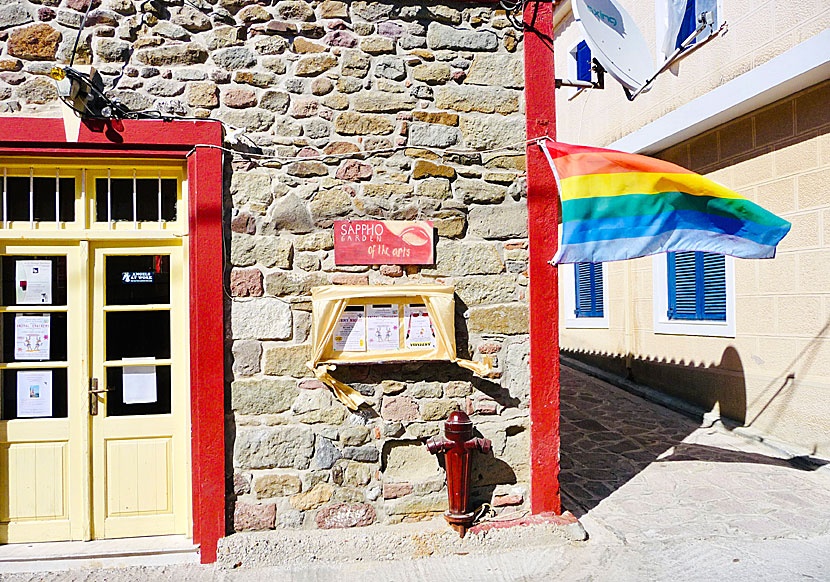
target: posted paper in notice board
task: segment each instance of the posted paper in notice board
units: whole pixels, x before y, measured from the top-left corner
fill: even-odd
[[[400,349],[399,319],[399,308],[398,304],[376,304],[367,306],[367,341],[369,350],[396,350]]]
[[[404,308],[405,342],[406,349],[411,349],[434,348],[437,346],[436,337],[433,325],[430,318],[428,310],[424,304],[406,304]]]
[[[344,309],[336,325],[332,339],[333,343],[333,349],[336,351],[366,351],[366,337],[365,306],[349,306]]]

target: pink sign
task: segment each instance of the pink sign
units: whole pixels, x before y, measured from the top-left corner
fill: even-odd
[[[433,223],[429,221],[362,221],[334,221],[334,245],[336,265],[408,264],[420,265],[430,265],[434,263],[434,246]]]

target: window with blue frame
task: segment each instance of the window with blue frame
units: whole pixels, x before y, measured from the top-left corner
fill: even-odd
[[[575,272],[575,314],[577,318],[588,317],[603,317],[603,286],[602,263],[578,263],[574,264]]]
[[[584,40],[578,44],[573,52],[574,57],[576,61],[576,74],[577,80],[588,81],[589,83],[592,79],[592,58],[590,49]]]
[[[726,321],[726,284],[725,257],[718,254],[688,251],[668,253],[667,262],[668,294],[668,319],[673,320],[703,320]]]

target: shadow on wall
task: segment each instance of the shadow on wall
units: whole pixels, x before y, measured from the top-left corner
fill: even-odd
[[[809,457],[785,459],[685,442],[686,438],[699,428],[704,417],[692,418],[672,411],[568,367],[568,362],[564,360],[560,378],[561,426],[561,468],[560,481],[563,506],[579,517],[589,511],[653,462],[701,461],[776,465],[797,470],[814,470],[826,463]],[[705,395],[697,394],[695,403],[710,410],[718,403],[722,410],[742,418],[746,416],[746,395],[743,382],[743,369],[739,355],[733,347],[725,349],[719,365],[708,367],[691,366],[675,363],[662,363],[664,373],[649,376],[667,384],[671,383],[669,369],[674,376],[674,392],[689,392],[689,388],[679,386],[678,378],[694,378],[708,370],[724,371],[731,380],[722,384],[721,389]],[[578,354],[581,361],[596,360],[606,358],[604,369],[616,368],[621,377],[625,372],[625,357]],[[786,386],[770,395],[770,401],[787,393]],[[636,382],[644,383],[641,377]]]
[[[577,360],[690,403],[707,411],[717,409],[722,416],[741,424],[745,423],[747,411],[747,397],[743,366],[740,355],[734,347],[729,346],[724,351],[718,364],[710,366],[690,364],[683,360],[630,357],[621,355],[561,349],[561,355]]]
[[[741,426],[751,427],[762,424],[765,432],[787,419],[782,418],[791,407],[793,399],[800,388],[800,378],[809,375],[818,357],[822,343],[830,337],[830,319],[828,319],[805,347],[769,382],[748,400],[743,366],[740,355],[734,347],[730,346],[725,349],[718,364],[713,366],[699,366],[687,364],[682,360],[660,360],[656,358],[630,358],[626,368],[626,358],[620,355],[570,350],[561,350],[562,355],[580,361],[631,381],[652,388],[706,410],[716,410],[721,416]],[[821,443],[812,443],[812,454],[816,451]]]
[[[777,423],[783,411],[789,406],[794,394],[798,390],[797,369],[800,376],[808,374],[817,357],[822,340],[826,340],[830,333],[830,319],[828,319],[820,330],[807,345],[781,372],[778,376],[768,383],[750,403],[750,408],[753,412],[751,418],[746,419],[746,426],[753,426],[763,415],[765,424]],[[773,403],[777,404],[773,410],[769,410]],[[814,453],[817,445],[813,449]]]

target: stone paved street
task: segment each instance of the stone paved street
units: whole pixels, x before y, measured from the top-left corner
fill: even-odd
[[[561,375],[562,427],[562,486],[564,507],[575,512],[588,530],[604,527],[628,543],[687,539],[691,535],[698,538],[725,537],[751,539],[791,538],[802,539],[830,532],[830,469],[820,460],[788,459],[781,451],[730,432],[719,423],[703,428],[688,418],[591,377],[563,366]]]
[[[328,550],[310,552],[300,560],[279,565],[233,568],[232,557],[216,567],[186,565],[7,575],[9,582],[67,580],[122,582],[147,579],[202,582],[225,581],[283,581],[366,580],[395,582],[425,580],[490,582],[512,580],[530,582],[557,579],[585,581],[682,581],[779,582],[793,580],[830,580],[830,467],[816,459],[790,459],[778,450],[719,425],[706,426],[573,369],[562,367],[562,486],[564,507],[577,515],[590,537],[581,543],[549,535],[516,535],[513,547],[495,547],[484,553],[476,540],[466,548],[415,560],[411,549],[389,554],[379,561],[349,561],[333,536]],[[265,536],[248,544],[252,551],[269,552]],[[275,564],[274,556],[248,556],[252,563]],[[378,542],[389,544],[388,533],[378,533]],[[250,535],[280,536],[280,531]],[[331,535],[324,532],[308,532],[308,536]]]

